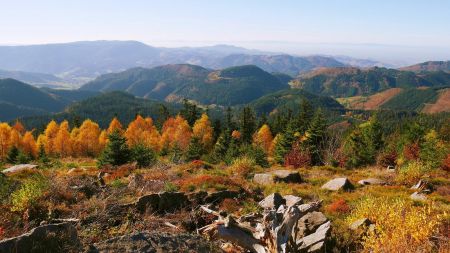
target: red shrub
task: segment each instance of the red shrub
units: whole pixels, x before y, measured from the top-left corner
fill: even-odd
[[[220,205],[220,210],[224,210],[228,212],[229,213],[233,213],[239,210],[240,205],[238,201],[233,199],[227,198],[225,199],[224,199]]]
[[[328,212],[332,213],[336,213],[340,214],[347,213],[350,211],[350,208],[347,203],[344,199],[339,199],[327,206],[327,208]]]
[[[384,153],[382,153],[379,155],[377,163],[382,166],[385,167],[389,166],[393,166],[396,164],[397,156],[398,155],[396,151],[394,149],[393,151],[389,151]]]
[[[450,154],[448,154],[446,158],[443,160],[442,165],[441,167],[448,172],[450,172]]]
[[[5,234],[5,230],[1,227],[0,228],[0,239],[3,238],[4,234]]]
[[[420,148],[418,143],[417,142],[415,143],[409,144],[405,146],[403,152],[406,159],[411,160],[416,160],[419,158]]]
[[[293,166],[294,168],[307,167],[310,165],[311,159],[310,153],[306,150],[302,150],[299,143],[295,143],[292,149],[285,157],[285,166]]]

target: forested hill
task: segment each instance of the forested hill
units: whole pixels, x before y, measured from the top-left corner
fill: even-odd
[[[409,71],[402,71],[393,69],[381,68],[376,67],[367,69],[349,68],[325,68],[316,70],[299,76],[296,80],[292,81],[292,86],[317,94],[338,97],[345,97],[361,95],[367,95],[391,88],[415,88],[424,86],[429,87],[443,86],[450,85],[450,73],[442,72],[428,72],[416,73]]]
[[[185,64],[177,64],[157,67],[151,69],[137,68],[114,74],[108,74],[100,77],[95,80],[84,85],[81,90],[109,91],[118,90],[128,92],[139,97],[149,98],[173,102],[178,102],[186,98],[207,105],[213,104],[224,105],[233,105],[244,104],[265,95],[279,90],[288,88],[289,86],[273,75],[255,66],[251,65],[233,67],[215,71],[206,69],[198,66]]]

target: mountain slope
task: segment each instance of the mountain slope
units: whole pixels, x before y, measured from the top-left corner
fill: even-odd
[[[417,74],[413,72],[374,67],[369,69],[347,68],[325,68],[316,70],[299,76],[296,80],[291,82],[294,87],[301,88],[313,93],[338,97],[345,97],[363,95],[369,95],[390,88],[414,88],[422,86],[432,87],[437,86],[444,86],[450,84],[450,73],[440,72],[429,72]]]
[[[308,100],[314,108],[322,108],[326,111],[344,112],[344,107],[335,100],[333,98],[315,95],[303,90],[299,89],[286,89],[262,97],[248,104],[258,113],[274,113],[282,109],[290,109],[295,112],[298,111],[302,100]]]
[[[320,56],[298,57],[287,55],[255,55],[233,54],[220,59],[220,61],[211,67],[218,68],[223,68],[244,65],[254,65],[268,72],[278,72],[288,74],[295,76],[302,73],[312,70],[319,67],[342,67],[345,65],[332,58]]]
[[[407,71],[420,72],[435,71],[439,71],[450,72],[450,61],[427,61],[429,62],[425,62],[405,67],[401,68],[400,69],[400,70]]]
[[[156,67],[151,69],[137,68],[118,73],[103,75],[93,81],[88,83],[79,89],[84,90],[109,91],[117,90],[126,91],[136,96],[168,101],[179,101],[185,98],[204,104],[234,105],[247,103],[268,93],[287,88],[287,84],[283,83],[276,77],[254,66],[241,66],[215,71],[209,70],[198,66],[185,64],[177,64]]]
[[[0,70],[0,79],[4,79],[9,78],[14,79],[40,87],[53,87],[58,86],[62,84],[63,80],[53,75],[49,74],[37,73],[18,71],[14,71]]]

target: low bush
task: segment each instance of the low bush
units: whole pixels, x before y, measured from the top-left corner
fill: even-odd
[[[436,236],[439,228],[445,220],[449,218],[447,214],[439,211],[439,208],[431,204],[426,204],[422,206],[415,206],[412,201],[399,198],[373,197],[367,197],[358,203],[347,220],[349,224],[354,221],[363,218],[367,218],[375,224],[375,230],[369,230],[366,235],[362,238],[362,244],[364,248],[364,252],[399,252],[399,248],[403,252],[431,252],[440,248],[439,244],[431,238]]]
[[[343,214],[348,213],[350,212],[350,208],[346,201],[343,199],[339,199],[333,202],[329,205],[326,208],[327,211],[334,214]]]
[[[431,170],[430,169],[427,165],[426,165],[421,162],[417,161],[411,161],[401,167],[395,180],[398,183],[406,185],[412,185],[416,183],[424,176],[424,174]]]
[[[251,174],[255,172],[255,169],[256,163],[254,159],[246,156],[242,156],[233,160],[232,164],[229,168],[229,170],[232,174],[241,176],[245,178],[248,178]]]
[[[49,187],[49,183],[47,179],[40,175],[34,175],[25,181],[18,190],[14,191],[11,195],[11,201],[12,205],[11,210],[12,211],[22,212],[36,204],[37,201],[44,193]]]

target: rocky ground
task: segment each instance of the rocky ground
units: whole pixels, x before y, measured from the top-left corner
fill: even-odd
[[[426,206],[436,211],[440,218],[432,232],[435,239],[430,250],[444,252],[448,249],[448,220],[450,181],[446,171],[437,171],[425,176],[403,180],[397,171],[384,168],[365,168],[357,170],[347,170],[329,167],[317,167],[305,169],[281,168],[264,168],[244,165],[228,167],[224,165],[213,166],[201,161],[178,165],[161,162],[150,168],[139,169],[134,165],[127,165],[116,168],[104,168],[100,171],[94,166],[95,160],[60,160],[46,167],[15,167],[0,174],[2,187],[0,213],[0,252],[215,252],[354,252],[365,251],[369,242],[361,239],[375,231],[380,231],[381,220],[361,207],[361,201],[367,198],[378,200],[389,198],[411,203],[411,209]],[[410,229],[405,225],[404,230]]]

